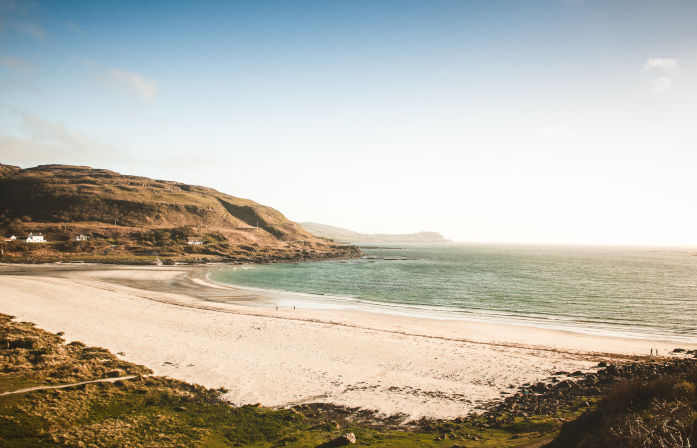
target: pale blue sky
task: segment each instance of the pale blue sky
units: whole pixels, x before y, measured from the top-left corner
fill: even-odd
[[[697,244],[697,179],[697,1],[351,1],[147,2],[31,2],[0,0],[0,161],[28,167],[43,163],[85,164],[135,174],[207,185],[278,208],[291,219],[316,221],[366,232],[409,232],[434,229],[457,241],[647,244]]]

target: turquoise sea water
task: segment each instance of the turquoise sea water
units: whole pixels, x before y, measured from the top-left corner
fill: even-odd
[[[208,274],[212,280],[237,285],[301,293],[303,299],[327,306],[346,306],[440,317],[516,322],[529,325],[633,336],[658,336],[671,340],[697,341],[697,249],[596,248],[463,245],[401,245],[364,248],[365,258],[354,260],[250,266],[245,269],[228,268]]]

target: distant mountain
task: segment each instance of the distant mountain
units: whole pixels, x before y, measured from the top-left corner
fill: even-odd
[[[452,242],[436,232],[421,232],[409,234],[364,234],[333,226],[310,222],[300,222],[299,224],[310,233],[316,236],[332,239],[337,242],[352,243],[448,243]]]
[[[259,261],[299,260],[360,255],[359,249],[339,245],[314,236],[276,210],[247,199],[238,198],[209,188],[168,181],[124,175],[112,171],[82,166],[44,165],[26,169],[0,164],[0,231],[6,236],[42,232],[48,241],[56,244],[36,245],[5,244],[5,255],[15,252],[23,257],[45,255],[50,258],[67,253],[87,253],[91,255],[140,256],[156,255],[180,259],[208,257],[220,260]],[[78,234],[87,235],[87,242],[78,244],[58,244],[73,242]],[[200,238],[206,243],[194,245],[187,238]]]

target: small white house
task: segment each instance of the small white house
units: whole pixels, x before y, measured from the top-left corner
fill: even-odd
[[[17,240],[17,237],[14,235],[9,236],[11,237],[5,238],[6,243],[7,242],[9,242]]]
[[[202,238],[198,237],[188,237],[187,242],[190,245],[200,245],[204,244],[204,242]]]
[[[26,239],[27,244],[28,243],[41,243],[45,242],[44,239],[43,235],[40,233],[36,234],[30,233]]]
[[[79,242],[83,241],[87,241],[88,240],[88,236],[83,234],[80,234],[75,237],[75,241]]]

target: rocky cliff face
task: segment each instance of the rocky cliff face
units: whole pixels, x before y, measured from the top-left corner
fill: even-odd
[[[121,239],[124,249],[135,246],[129,253],[145,253],[159,243],[173,252],[192,249],[182,245],[189,236],[200,236],[207,242],[199,248],[197,252],[211,255],[269,260],[278,257],[286,259],[311,259],[328,257],[358,255],[357,251],[314,236],[295,223],[287,219],[278,211],[250,200],[234,197],[209,188],[141,177],[123,175],[112,171],[82,166],[44,165],[26,169],[0,164],[0,225],[6,233],[45,231],[52,241],[69,241],[76,233],[84,233],[96,239]],[[153,247],[143,247],[149,240]]]

